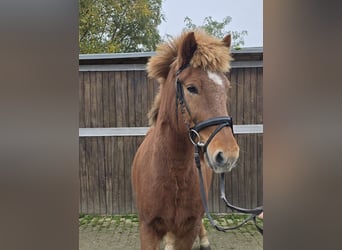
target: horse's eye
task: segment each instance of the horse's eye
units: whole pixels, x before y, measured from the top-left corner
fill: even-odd
[[[194,94],[198,94],[198,92],[197,88],[193,86],[189,86],[188,88],[187,86],[187,90],[191,93]]]

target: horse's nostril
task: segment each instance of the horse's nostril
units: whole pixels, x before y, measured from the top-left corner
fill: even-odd
[[[216,156],[215,155],[215,159],[216,163],[221,164],[223,164],[225,162],[225,158],[224,157],[223,152],[218,152]]]

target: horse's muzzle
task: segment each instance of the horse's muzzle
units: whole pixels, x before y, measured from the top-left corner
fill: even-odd
[[[222,151],[218,150],[216,150],[213,155],[209,155],[208,152],[205,152],[205,159],[207,164],[212,168],[215,173],[222,173],[231,171],[236,165],[236,163],[238,159],[238,155],[239,155],[238,151],[233,154],[230,154],[229,156]]]

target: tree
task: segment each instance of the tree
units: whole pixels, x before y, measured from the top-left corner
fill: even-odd
[[[185,26],[184,30],[192,30],[197,28],[201,28],[203,29],[210,34],[217,37],[218,38],[222,38],[229,32],[226,28],[227,24],[228,26],[232,19],[230,16],[225,17],[221,22],[214,20],[211,16],[207,17],[205,17],[203,24],[204,25],[198,26],[194,24],[193,24],[192,20],[187,15],[184,20],[185,24]],[[238,31],[230,31],[230,32],[232,36],[232,44],[233,48],[238,49],[240,49],[244,44],[244,36],[248,34],[246,30],[244,30],[240,32]]]
[[[80,53],[94,53],[127,52],[152,51],[155,50],[156,46],[161,40],[157,27],[165,17],[161,13],[161,6],[162,0],[134,0],[130,1],[124,0],[80,0],[79,11],[79,39]]]

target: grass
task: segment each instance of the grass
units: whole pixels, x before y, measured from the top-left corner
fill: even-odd
[[[114,215],[110,216],[91,215],[79,214],[79,227],[95,227],[99,229],[114,227],[122,226],[126,227],[131,228],[138,226],[139,220],[137,214]],[[224,227],[229,227],[237,225],[241,222],[248,217],[248,215],[238,214],[211,214],[212,218],[220,225]],[[239,227],[240,232],[247,232],[256,231],[253,221],[249,221],[247,224],[240,228]],[[203,222],[206,228],[208,229],[212,228],[209,221],[206,216],[203,218]],[[257,223],[263,228],[263,220],[257,218]]]

